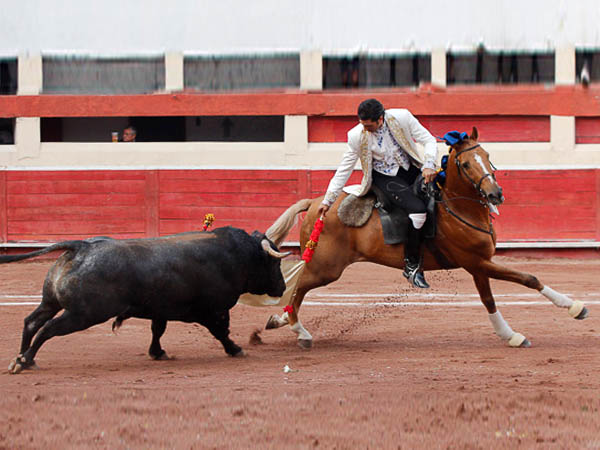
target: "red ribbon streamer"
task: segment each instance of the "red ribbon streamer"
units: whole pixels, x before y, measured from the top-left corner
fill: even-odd
[[[306,263],[310,262],[314,254],[315,249],[318,244],[319,237],[324,227],[324,223],[322,219],[318,218],[315,223],[315,225],[308,241],[304,252],[302,258]]]

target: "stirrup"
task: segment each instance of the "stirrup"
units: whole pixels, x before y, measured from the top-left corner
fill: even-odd
[[[420,270],[420,265],[406,261],[404,270],[403,275],[414,287],[425,289],[430,288],[430,285],[426,281],[422,270]]]

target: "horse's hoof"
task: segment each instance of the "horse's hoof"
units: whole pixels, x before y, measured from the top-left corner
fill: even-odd
[[[508,342],[509,346],[515,348],[527,348],[531,346],[531,344],[525,336],[519,333],[514,333]]]
[[[588,317],[589,313],[589,312],[586,307],[583,307],[583,308],[579,314],[575,317],[575,319],[580,320],[582,320]]]
[[[576,319],[582,320],[583,319],[588,315],[587,310],[584,305],[583,302],[579,301],[574,301],[570,308],[569,306],[568,312],[570,316]]]
[[[306,339],[298,339],[298,346],[303,349],[310,349],[312,346],[312,340]]]
[[[274,329],[279,328],[287,324],[289,322],[287,322],[285,317],[280,317],[276,314],[273,314],[268,320],[266,326],[265,324],[265,329]]]
[[[519,348],[527,348],[531,347],[531,343],[526,337],[525,339],[519,346]]]
[[[277,315],[272,315],[268,320],[265,326],[265,329],[273,329],[278,328],[278,326]]]

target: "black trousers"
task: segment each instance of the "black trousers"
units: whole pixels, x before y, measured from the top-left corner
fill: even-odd
[[[391,176],[385,175],[373,170],[372,173],[372,181],[386,196],[394,205],[401,208],[409,214],[414,213],[426,213],[426,204],[414,194],[412,186],[421,171],[415,166],[411,165],[408,171],[400,168],[396,176]]]

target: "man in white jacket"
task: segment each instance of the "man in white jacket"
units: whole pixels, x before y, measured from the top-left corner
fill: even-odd
[[[405,247],[405,264],[404,275],[413,286],[421,288],[428,288],[421,266],[421,255],[420,248],[422,240],[421,230],[426,220],[426,205],[413,194],[412,185],[420,172],[427,183],[432,182],[437,174],[436,167],[438,152],[435,138],[419,122],[407,109],[393,109],[385,111],[383,106],[377,99],[367,99],[360,104],[358,110],[359,123],[348,132],[348,149],[344,154],[340,165],[330,182],[324,199],[319,208],[319,214],[325,215],[340,193],[355,167],[356,161],[360,158],[363,173],[363,177],[360,185],[349,186],[343,191],[359,196],[367,195],[373,183],[383,192],[394,205],[405,210],[410,218],[409,230]],[[425,148],[423,152],[416,146],[417,142]]]

